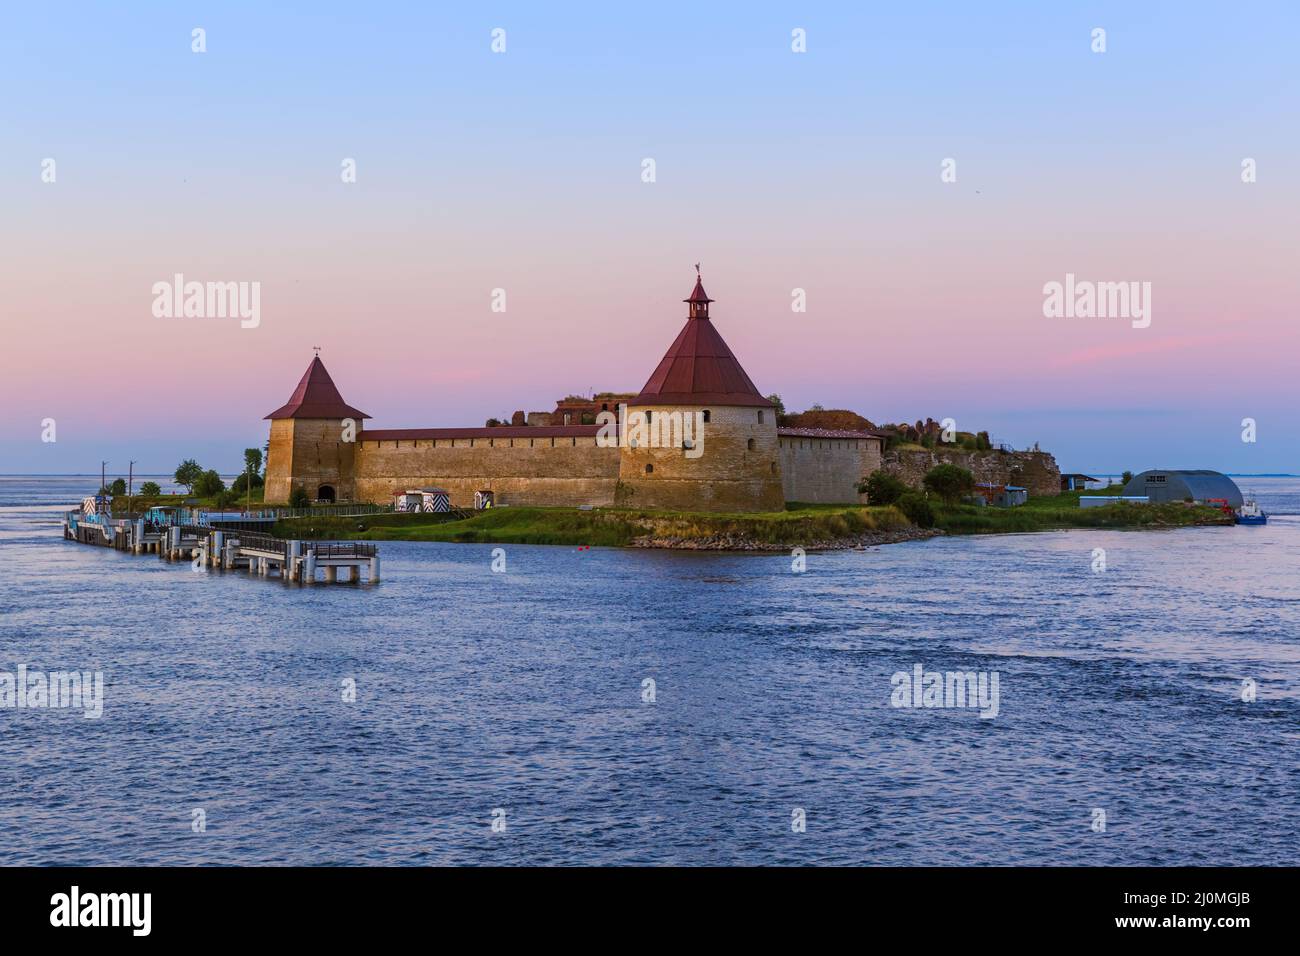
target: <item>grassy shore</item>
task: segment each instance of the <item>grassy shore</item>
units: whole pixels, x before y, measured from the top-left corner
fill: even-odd
[[[725,547],[746,548],[829,546],[863,537],[914,532],[909,522],[893,507],[815,506],[797,504],[782,512],[747,514],[716,514],[620,509],[579,510],[566,508],[500,507],[481,512],[466,520],[447,521],[430,514],[394,514],[344,518],[304,518],[278,521],[273,532],[282,537],[343,539],[400,540],[612,546]]]
[[[1151,506],[1119,503],[1097,508],[1080,508],[1078,491],[1054,497],[1031,498],[1026,505],[1008,509],[965,505],[936,505],[934,530],[917,529],[897,508],[792,504],[784,511],[752,514],[723,514],[617,509],[576,510],[568,508],[498,507],[462,520],[447,520],[432,514],[385,514],[356,517],[315,517],[283,520],[274,525],[274,534],[286,538],[392,540],[569,545],[663,547],[685,549],[783,550],[791,547],[830,548],[908,540],[933,534],[1020,533],[1075,528],[1167,528],[1231,523],[1231,519],[1216,510],[1177,503]]]
[[[1049,497],[1031,497],[1025,505],[1009,508],[978,507],[969,505],[936,505],[936,527],[949,534],[1018,533],[1076,528],[1147,529],[1232,524],[1234,519],[1214,508],[1177,503],[1151,505],[1116,502],[1105,506],[1082,508],[1079,503],[1080,494],[1090,496],[1104,493],[1072,491]],[[1121,486],[1113,486],[1112,497],[1119,494]]]

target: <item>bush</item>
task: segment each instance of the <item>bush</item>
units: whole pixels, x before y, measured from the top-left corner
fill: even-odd
[[[889,505],[895,503],[908,489],[902,481],[882,470],[876,470],[859,484],[857,489],[859,493],[865,493],[868,497],[868,503],[872,505]]]
[[[231,485],[231,490],[239,495],[243,495],[248,491],[249,477],[249,473],[245,472],[236,477]],[[262,488],[264,485],[264,479],[256,473],[252,473],[252,477],[251,484],[253,489]]]
[[[161,495],[161,489],[158,483],[151,481],[146,481],[141,484],[140,490],[140,494],[146,496],[154,496]]]
[[[223,490],[214,495],[214,502],[217,510],[224,511],[232,508],[236,506],[239,500],[239,496],[234,492],[229,490]]]
[[[296,486],[292,490],[289,497],[289,507],[294,508],[305,508],[310,506],[311,501],[304,488],[300,486]]]
[[[1127,484],[1134,477],[1132,472],[1125,470],[1121,476],[1120,484]]]
[[[975,483],[973,473],[954,464],[941,464],[931,469],[924,477],[923,484],[926,489],[947,502],[955,502],[974,491]]]
[[[113,481],[109,487],[109,494],[116,496],[127,495],[127,485],[124,479],[118,478]]]
[[[199,475],[192,484],[193,492],[202,497],[214,496],[227,489],[224,482],[215,470],[208,470]]]
[[[922,528],[930,528],[934,526],[936,518],[933,508],[925,495],[915,490],[908,490],[896,500],[895,505],[915,525]]]

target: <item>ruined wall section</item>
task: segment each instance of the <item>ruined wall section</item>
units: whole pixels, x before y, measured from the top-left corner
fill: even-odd
[[[939,464],[950,463],[971,471],[977,482],[1024,486],[1033,496],[1052,496],[1060,494],[1060,473],[1054,457],[1046,452],[1023,451],[1007,452],[995,450],[976,452],[938,448],[933,450],[893,450],[884,452],[882,468],[910,486],[919,488],[927,471]]]

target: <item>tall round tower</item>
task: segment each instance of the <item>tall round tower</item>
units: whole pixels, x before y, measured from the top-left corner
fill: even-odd
[[[620,475],[615,499],[618,506],[695,511],[780,511],[784,506],[775,408],[754,385],[712,323],[709,313],[710,300],[699,276],[688,299],[688,321],[640,393],[628,403],[625,427],[620,439]]]

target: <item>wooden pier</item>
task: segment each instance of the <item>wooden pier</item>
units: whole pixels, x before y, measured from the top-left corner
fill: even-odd
[[[64,539],[140,554],[157,554],[160,559],[174,561],[199,559],[208,567],[223,570],[245,570],[250,574],[305,584],[318,584],[318,570],[327,584],[340,581],[340,568],[345,572],[342,580],[359,583],[365,568],[369,584],[380,582],[380,561],[377,546],[364,542],[326,542],[280,539],[262,532],[179,524],[159,526],[147,524],[143,518],[111,518],[100,514],[90,521],[75,510],[64,516]]]

